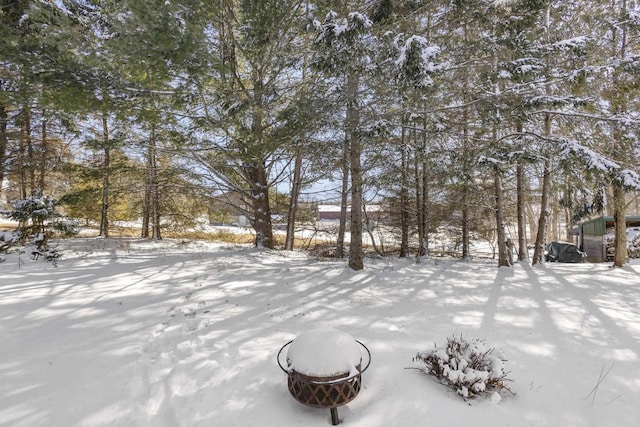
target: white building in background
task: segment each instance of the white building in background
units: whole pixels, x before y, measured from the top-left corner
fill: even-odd
[[[317,214],[317,221],[339,221],[340,217],[341,205],[318,205]],[[383,210],[381,205],[367,205],[365,209],[366,214],[370,221],[378,221],[382,218]],[[351,206],[347,206],[347,216],[349,217]]]

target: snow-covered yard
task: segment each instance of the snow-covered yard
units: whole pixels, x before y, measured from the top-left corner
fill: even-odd
[[[70,239],[59,244],[64,256],[57,266],[23,259],[20,269],[15,253],[0,265],[0,426],[140,426],[293,427],[330,425],[329,411],[304,407],[288,394],[285,375],[275,362],[280,347],[303,331],[320,326],[336,327],[364,342],[372,352],[372,364],[363,376],[363,388],[357,398],[339,411],[344,425],[361,427],[458,426],[637,426],[640,415],[640,266],[637,259],[623,269],[612,269],[606,264],[551,264],[541,268],[522,266],[497,269],[492,262],[447,260],[415,264],[413,259],[368,260],[364,272],[351,272],[342,262],[311,259],[300,253],[264,252],[248,247],[194,242],[93,239]],[[468,402],[416,369],[411,358],[454,334],[483,339],[502,353],[516,396],[505,395],[498,405],[488,398]]]

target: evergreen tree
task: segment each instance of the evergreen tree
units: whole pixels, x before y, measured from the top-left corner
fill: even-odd
[[[189,156],[208,172],[203,178],[208,179],[213,191],[234,192],[242,199],[252,225],[256,232],[256,246],[274,248],[269,190],[274,184],[276,177],[272,173],[289,141],[282,138],[281,114],[296,102],[296,93],[300,88],[298,71],[301,64],[301,54],[306,13],[304,2],[289,0],[284,1],[272,0],[265,2],[241,1],[223,1],[221,9],[216,11],[215,22],[217,30],[214,35],[215,44],[210,47],[216,59],[215,69],[203,74],[194,73],[190,76],[194,82],[194,96],[190,114],[193,118],[193,145]]]

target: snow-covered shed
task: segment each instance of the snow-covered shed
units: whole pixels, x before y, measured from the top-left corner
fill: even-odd
[[[579,239],[579,245],[583,251],[587,253],[586,261],[593,262],[604,262],[613,258],[613,234],[615,227],[614,216],[601,216],[584,222],[579,225],[580,234]],[[629,256],[634,257],[636,240],[638,240],[637,244],[640,245],[640,216],[626,216],[627,238],[627,242],[629,249]]]

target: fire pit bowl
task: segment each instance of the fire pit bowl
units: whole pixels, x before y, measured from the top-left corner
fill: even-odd
[[[350,402],[358,395],[362,384],[361,374],[369,367],[371,360],[371,353],[363,343],[340,331],[333,329],[318,329],[305,332],[295,339],[284,344],[279,351],[277,357],[278,366],[288,375],[288,389],[293,398],[305,405],[318,408],[330,408],[332,425],[339,424],[337,408]],[[367,355],[364,367],[362,357],[363,352]],[[283,364],[283,356],[287,348],[286,357]]]

